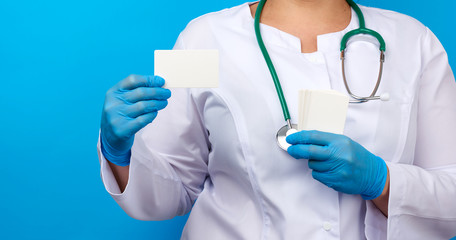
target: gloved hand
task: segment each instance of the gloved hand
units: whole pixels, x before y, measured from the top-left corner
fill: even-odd
[[[131,149],[134,140],[134,136],[137,132],[155,119],[157,112],[167,106],[167,100],[171,95],[170,90],[161,88],[165,82],[163,78],[156,76],[147,76],[131,75],[123,80],[107,91],[103,108],[101,122],[101,150],[106,159],[115,164],[121,166],[126,166],[130,164]]]
[[[308,163],[309,167],[312,171],[313,178],[330,187],[337,191],[349,194],[360,194],[366,200],[374,199],[381,195],[387,178],[388,170],[384,161],[371,153],[359,144],[346,136],[317,131],[302,131],[289,135],[286,139],[287,143],[292,144],[287,150],[290,155],[297,159],[309,159]]]

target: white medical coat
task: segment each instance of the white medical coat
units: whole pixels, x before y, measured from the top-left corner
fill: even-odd
[[[136,135],[132,152],[129,181],[125,191],[121,193],[109,166],[100,152],[101,172],[106,189],[123,209],[132,217],[144,220],[162,220],[185,214],[192,210],[181,239],[350,239],[447,239],[456,235],[456,84],[443,47],[429,29],[410,17],[390,11],[361,7],[368,27],[382,34],[387,44],[383,78],[378,93],[390,93],[390,102],[374,101],[349,106],[344,133],[387,162],[391,178],[389,205],[389,217],[385,218],[373,204],[357,195],[339,193],[313,179],[306,160],[296,160],[278,147],[275,136],[277,130],[285,124],[273,82],[255,38],[253,18],[247,3],[233,8],[205,15],[192,21],[178,38],[175,49],[218,49],[220,53],[220,87],[213,89],[173,89],[168,107],[160,112],[155,120]],[[278,72],[292,118],[296,123],[298,115],[298,89],[333,89],[347,94],[343,84],[339,49],[341,39],[345,33],[358,27],[357,15],[352,11],[352,20],[344,31],[318,36],[318,52],[301,54],[300,39],[268,25],[261,25],[263,38]],[[379,65],[378,41],[368,36],[360,36],[350,41],[347,53],[347,77],[353,93],[364,96],[369,95],[376,82]]]

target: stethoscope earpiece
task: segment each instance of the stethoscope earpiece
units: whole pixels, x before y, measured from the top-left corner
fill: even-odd
[[[390,99],[390,94],[388,93],[384,93],[380,95],[380,100],[383,101],[389,101]]]

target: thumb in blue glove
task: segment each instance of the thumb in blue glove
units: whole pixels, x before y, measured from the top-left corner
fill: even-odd
[[[287,150],[290,155],[297,159],[309,159],[308,163],[309,167],[312,171],[313,178],[330,187],[337,191],[349,194],[360,194],[366,200],[370,200],[379,197],[382,193],[386,182],[388,171],[386,164],[382,159],[371,153],[359,144],[346,136],[318,131],[302,131],[289,135],[286,139],[287,143],[292,144]]]
[[[157,112],[167,106],[167,100],[171,95],[170,90],[161,88],[165,82],[163,78],[156,76],[147,76],[131,75],[123,80],[107,91],[101,119],[101,131],[100,136],[101,146],[101,150],[106,159],[115,164],[121,166],[126,166],[130,164],[131,149],[134,140],[134,136],[137,132],[155,119]]]

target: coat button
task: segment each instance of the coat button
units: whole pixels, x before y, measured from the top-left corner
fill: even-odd
[[[332,224],[328,222],[324,222],[323,225],[323,229],[326,231],[330,231],[332,227],[331,225]]]

